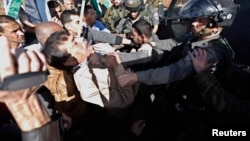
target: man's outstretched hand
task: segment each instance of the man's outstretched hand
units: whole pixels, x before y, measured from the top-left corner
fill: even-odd
[[[6,104],[22,131],[29,131],[36,128],[43,126],[51,120],[45,108],[37,98],[36,91],[41,87],[42,83],[31,87],[18,90],[0,90],[0,102],[4,102]],[[0,54],[1,58],[0,63],[0,80],[1,84],[5,78],[11,76],[26,73],[45,71],[47,70],[45,58],[40,52],[30,51],[24,51],[10,50],[8,42],[5,36],[0,35]],[[33,83],[32,81],[28,83]]]

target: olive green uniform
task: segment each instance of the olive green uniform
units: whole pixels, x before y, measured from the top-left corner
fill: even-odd
[[[103,18],[102,19],[102,20],[109,30],[113,33],[115,32],[116,26],[117,26],[119,22],[122,18],[127,16],[128,12],[124,7],[120,6],[121,7],[115,7],[113,6],[108,9],[107,10]]]
[[[154,6],[150,3],[147,3],[145,6],[144,10],[140,12],[140,15],[153,26],[156,25],[160,24],[159,23],[159,15],[157,11]]]

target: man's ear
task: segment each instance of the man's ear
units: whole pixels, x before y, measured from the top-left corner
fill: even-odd
[[[67,30],[69,30],[69,25],[70,24],[66,23],[64,25]]]
[[[147,37],[143,34],[141,34],[140,37],[143,42],[144,43]]]
[[[83,15],[82,20],[82,21],[86,23],[86,18],[87,20],[86,16]],[[80,20],[81,20],[81,19],[80,18]]]

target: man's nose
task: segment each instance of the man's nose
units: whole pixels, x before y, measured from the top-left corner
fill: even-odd
[[[19,35],[24,35],[24,32],[20,30],[18,30],[17,33]]]
[[[198,22],[197,21],[193,21],[192,24],[192,26],[196,27],[198,24]]]

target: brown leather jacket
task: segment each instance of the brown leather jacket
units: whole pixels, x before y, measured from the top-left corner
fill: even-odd
[[[86,103],[81,99],[79,91],[77,89],[73,79],[73,75],[72,74],[65,71],[59,70],[53,67],[49,66],[48,65],[48,69],[50,73],[45,84],[45,85],[50,91],[55,98],[56,104],[55,102],[56,110],[57,110],[64,113],[69,116],[73,119],[78,119],[86,116]]]

